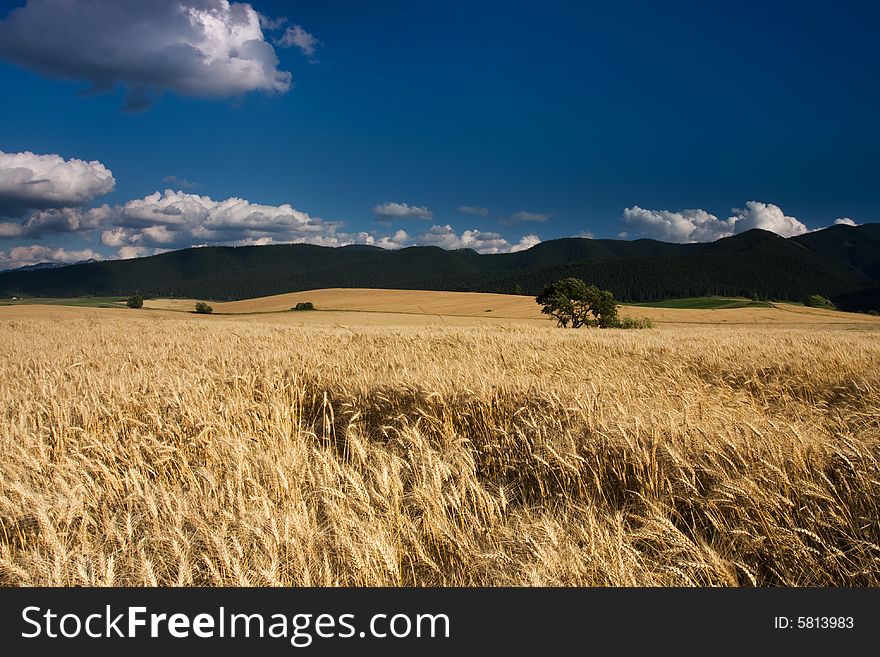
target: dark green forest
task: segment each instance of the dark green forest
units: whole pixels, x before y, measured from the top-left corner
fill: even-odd
[[[365,245],[334,248],[307,245],[192,248],[139,259],[93,262],[48,269],[19,270],[0,273],[0,297],[17,296],[63,297],[128,295],[185,297],[224,301],[318,288],[360,287],[493,292],[532,295],[559,278],[576,277],[611,291],[621,301],[647,301],[671,298],[717,295],[800,301],[812,293],[829,297],[845,310],[867,310],[880,308],[880,223],[854,227],[841,225],[787,239],[767,231],[753,230],[706,244],[674,244],[645,239],[632,241],[569,238],[548,241],[516,254],[481,255],[469,249],[448,251],[434,247],[412,247],[393,252]]]

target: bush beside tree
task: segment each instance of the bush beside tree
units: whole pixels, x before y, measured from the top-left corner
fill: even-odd
[[[809,307],[822,308],[836,310],[836,307],[830,299],[817,294],[813,294],[806,297],[804,304]]]
[[[646,317],[640,318],[635,318],[625,317],[619,319],[615,328],[626,329],[649,329],[655,327],[654,321],[650,318]]]

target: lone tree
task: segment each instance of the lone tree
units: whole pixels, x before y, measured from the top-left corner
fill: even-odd
[[[205,302],[197,302],[195,305],[195,312],[198,314],[209,314],[213,313],[213,308]]]
[[[582,326],[597,326],[601,328],[615,327],[618,323],[617,310],[618,304],[610,291],[600,289],[594,285],[587,285],[583,280],[575,278],[564,278],[546,287],[536,298],[536,302],[543,306],[542,313],[555,317],[560,327],[580,328]]]
[[[138,294],[136,294],[131,296],[126,300],[126,304],[129,308],[134,309],[139,309],[143,307],[143,298]]]

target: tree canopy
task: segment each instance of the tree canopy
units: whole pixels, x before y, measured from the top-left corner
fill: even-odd
[[[611,291],[599,289],[596,285],[587,285],[583,280],[576,278],[565,278],[546,286],[536,298],[536,302],[543,306],[542,313],[550,315],[557,319],[558,326],[576,328],[583,326],[597,326],[603,328],[617,326],[617,303]]]

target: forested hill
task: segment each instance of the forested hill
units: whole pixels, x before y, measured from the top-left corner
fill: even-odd
[[[706,295],[757,295],[764,298],[799,300],[812,293],[839,299],[850,309],[874,309],[880,284],[880,224],[868,224],[856,227],[841,225],[787,239],[766,231],[753,230],[707,244],[674,244],[645,239],[632,241],[571,238],[548,241],[516,254],[481,255],[469,249],[448,251],[434,247],[414,247],[393,251],[366,246],[331,248],[308,245],[192,248],[139,259],[82,263],[61,268],[22,270],[0,273],[0,296],[104,296],[133,294],[227,300],[327,287],[367,287],[537,294],[544,285],[564,276],[575,276],[613,291],[620,300],[635,301]]]

